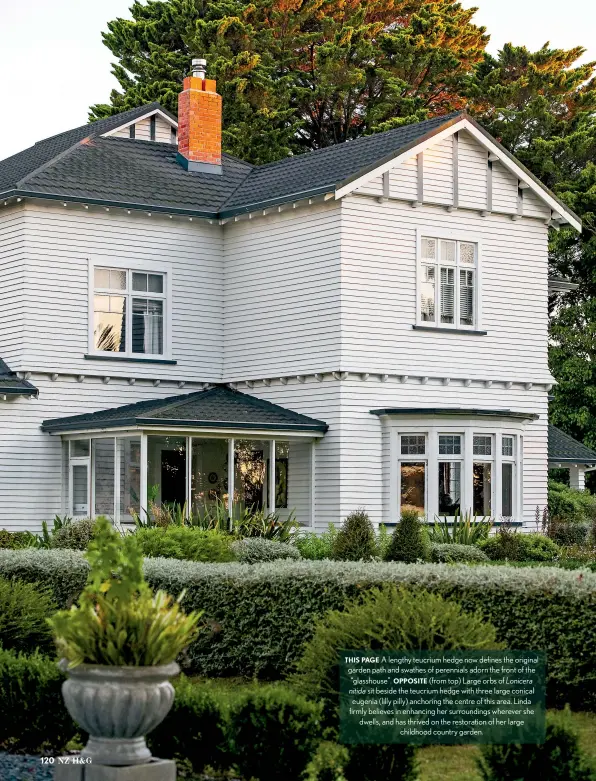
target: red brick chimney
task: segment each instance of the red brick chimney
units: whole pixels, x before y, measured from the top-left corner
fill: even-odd
[[[222,173],[221,154],[222,98],[216,91],[216,81],[205,78],[206,59],[192,59],[192,75],[185,78],[183,84],[183,91],[179,94],[178,107],[178,160],[187,170],[218,174]]]

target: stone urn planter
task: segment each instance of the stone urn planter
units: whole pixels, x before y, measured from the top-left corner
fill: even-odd
[[[58,666],[69,676],[62,686],[63,698],[67,709],[74,721],[88,733],[90,737],[81,755],[98,764],[120,766],[145,764],[151,760],[151,753],[146,744],[145,735],[161,723],[171,708],[174,700],[174,689],[169,679],[179,673],[180,667],[174,662],[166,665],[141,667],[81,664],[69,669],[67,660],[62,659]]]

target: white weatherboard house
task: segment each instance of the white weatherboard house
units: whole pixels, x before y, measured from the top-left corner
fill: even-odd
[[[321,530],[362,505],[376,522],[397,522],[401,507],[416,507],[430,519],[462,509],[533,525],[535,508],[547,504],[547,397],[553,383],[547,364],[547,228],[567,222],[579,230],[580,220],[465,113],[444,116],[262,166],[253,166],[221,153],[221,98],[198,62],[183,86],[177,119],[154,103],[52,137],[0,163],[0,528],[34,530],[56,513],[77,516],[104,514],[125,522],[152,499],[201,507],[222,499],[238,512],[250,505],[295,515],[302,524]]]

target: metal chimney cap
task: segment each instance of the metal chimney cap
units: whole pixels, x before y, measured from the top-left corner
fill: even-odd
[[[201,79],[205,79],[206,75],[206,59],[202,58],[192,58],[192,76]]]

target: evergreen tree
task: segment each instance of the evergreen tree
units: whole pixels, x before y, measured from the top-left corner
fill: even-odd
[[[567,277],[579,283],[579,291],[555,296],[551,301],[551,327],[550,367],[558,383],[553,390],[554,400],[551,405],[551,421],[587,444],[596,445],[596,372],[594,368],[596,324],[596,213],[596,93],[595,63],[576,64],[585,51],[579,47],[568,50],[550,49],[548,43],[536,52],[530,52],[524,47],[505,46],[496,58],[486,54],[484,61],[477,69],[469,91],[472,110],[484,126],[581,217],[584,227],[580,236],[572,227],[550,232],[550,265],[552,274]]]
[[[464,107],[462,87],[472,68],[481,60],[488,36],[470,21],[476,9],[464,9],[454,0],[378,0],[373,4],[363,0],[254,0],[148,0],[146,5],[136,1],[131,8],[132,20],[117,19],[109,23],[103,40],[118,61],[113,70],[121,88],[112,92],[111,103],[92,106],[92,118],[100,118],[156,99],[175,113],[179,87],[193,56],[207,56],[210,77],[216,78],[224,100],[224,146],[227,151],[256,163],[279,159],[291,153],[332,145],[374,131]]]
[[[401,519],[392,536],[386,555],[386,561],[399,561],[407,563],[415,563],[419,561],[427,561],[429,557],[429,549],[427,533],[423,527],[418,512],[411,510],[401,512]]]

